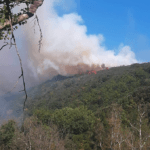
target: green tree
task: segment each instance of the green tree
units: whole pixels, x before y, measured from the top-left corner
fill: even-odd
[[[2,125],[0,129],[0,145],[4,145],[9,147],[9,143],[10,145],[14,136],[15,128],[15,122],[13,120],[9,120],[7,124]]]
[[[94,126],[96,120],[94,115],[90,110],[86,110],[88,109],[83,107],[75,108],[75,109],[67,107],[60,110],[56,110],[53,115],[52,119],[54,123],[55,124],[57,125],[61,136],[65,137],[68,133],[70,138],[77,146],[77,149],[82,149],[88,150],[93,149],[93,145],[92,138]]]
[[[75,109],[67,107],[68,108],[65,108],[58,110],[55,111],[52,117],[53,122],[57,125],[58,125],[59,129],[65,130],[67,134],[68,133],[77,134],[83,133],[93,128],[93,127],[95,120],[94,114],[89,110],[83,107],[75,108]]]

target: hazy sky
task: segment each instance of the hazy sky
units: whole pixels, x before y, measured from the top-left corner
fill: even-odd
[[[38,52],[38,43],[40,36],[38,25],[35,26],[35,34],[34,31],[34,17],[28,20],[28,24],[21,27],[15,32],[15,35],[18,49],[22,59],[25,77],[26,85],[28,87],[32,86],[57,74],[65,74],[65,67],[69,65],[73,66],[82,63],[90,65],[93,64],[100,64],[104,63],[108,66],[131,65],[129,64],[140,62],[150,61],[150,29],[149,31],[150,23],[149,15],[150,13],[149,6],[150,2],[144,0],[142,1],[132,0],[132,2],[127,0],[123,2],[113,0],[93,0],[95,1],[87,0],[45,0],[42,6],[38,8],[37,12],[42,30],[43,36],[41,52]],[[14,48],[5,47],[0,53],[0,94],[3,93],[3,94],[12,89],[20,74],[20,68],[18,58]],[[17,90],[22,90],[22,80],[20,79]],[[14,12],[19,12],[19,8],[15,8]],[[3,41],[0,41],[0,46],[3,46]]]

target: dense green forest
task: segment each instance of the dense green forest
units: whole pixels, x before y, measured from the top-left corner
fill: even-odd
[[[49,150],[47,149],[54,150],[146,150],[150,149],[150,63],[146,63],[142,64],[134,64],[127,66],[114,67],[107,70],[102,70],[94,74],[89,75],[87,74],[77,75],[66,77],[59,75],[35,87],[28,90],[28,98],[24,114],[24,121],[19,125],[15,120],[10,120],[2,125],[0,128],[0,149],[9,150]],[[22,110],[23,104],[24,96],[20,95],[16,97],[14,96],[13,100],[9,100],[12,115],[18,118],[22,118],[23,114]]]

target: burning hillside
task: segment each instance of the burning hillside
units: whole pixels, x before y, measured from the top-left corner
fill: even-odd
[[[37,13],[39,20],[42,32],[42,43],[40,53],[39,52],[39,47],[38,43],[40,37],[39,26],[37,25],[32,28],[35,23],[30,20],[23,28],[19,28],[15,32],[17,39],[17,44],[22,60],[23,66],[26,85],[27,88],[34,86],[42,82],[52,78],[59,74],[63,75],[76,74],[80,74],[85,73],[88,71],[98,71],[103,69],[102,64],[104,63],[107,67],[111,67],[123,65],[128,65],[138,62],[135,57],[134,53],[129,46],[121,44],[117,50],[112,49],[108,49],[104,42],[105,40],[104,36],[100,33],[101,34],[87,34],[88,29],[84,23],[83,25],[83,20],[81,16],[75,13],[65,14],[61,16],[58,15],[55,8],[56,4],[60,1],[49,0],[51,1],[44,1],[43,5],[38,9]],[[11,90],[15,84],[20,74],[20,68],[17,56],[14,52],[14,46],[10,52],[6,49],[1,52],[0,59],[1,68],[0,75],[0,93],[3,94]],[[22,88],[22,81],[20,80],[15,90],[18,91]],[[19,11],[16,9],[16,13]]]
[[[92,71],[93,70],[98,71],[102,70],[102,67],[98,65],[94,65],[94,63],[92,66],[82,63],[80,63],[75,66],[68,66],[70,65],[65,66],[65,70],[67,74],[82,74],[87,72],[88,71]]]
[[[30,25],[28,24],[24,30],[27,40],[28,50],[29,48],[28,54],[30,58],[31,62],[32,70],[37,78],[41,81],[44,77],[44,80],[51,78],[58,74],[65,75],[82,74],[88,71],[99,71],[104,69],[106,64],[107,67],[111,67],[123,65],[128,65],[137,62],[134,54],[129,46],[119,46],[119,53],[116,55],[114,50],[108,50],[104,45],[103,47],[104,38],[102,34],[94,35],[87,35],[87,30],[86,26],[82,24],[82,17],[74,13],[70,14],[66,14],[61,17],[59,16],[53,7],[53,3],[50,2],[51,5],[45,3],[45,7],[43,3],[43,10],[37,15],[45,22],[41,22],[41,28],[43,28],[42,33],[43,33],[42,46],[39,54],[38,49],[38,43],[39,37],[34,35],[33,31],[29,31]]]
[[[59,74],[62,75],[66,75],[64,76],[68,75],[83,74],[92,74],[92,73],[96,74],[97,72],[98,71],[106,69],[107,69],[109,68],[104,66],[106,65],[102,64],[100,67],[100,65],[96,65],[94,64],[90,65],[83,63],[79,63],[76,65],[59,65],[56,67],[55,65],[55,68],[53,63],[53,67],[48,66],[50,67],[46,70],[43,67],[42,70],[40,73],[43,73],[44,71],[45,74],[51,76],[49,77],[54,76],[55,76]]]
[[[104,66],[106,65],[102,64],[101,66],[99,65],[92,64],[91,66],[83,63],[80,63],[75,66],[71,66],[67,65],[65,66],[65,70],[67,74],[83,74],[87,73],[88,74],[92,74],[92,73],[96,74],[98,70],[99,71],[104,69],[108,69],[109,68]]]

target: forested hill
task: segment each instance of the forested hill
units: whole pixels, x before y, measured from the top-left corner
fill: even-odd
[[[90,74],[76,75],[69,77],[65,77],[60,75],[38,86],[33,88],[28,91],[28,99],[26,104],[25,113],[26,120],[20,131],[27,133],[23,135],[26,140],[29,135],[32,140],[33,150],[39,144],[40,146],[44,145],[44,138],[48,133],[54,137],[48,136],[47,139],[47,145],[50,144],[48,140],[52,140],[54,149],[60,149],[59,144],[62,149],[82,149],[89,150],[93,149],[97,150],[104,149],[125,149],[123,150],[132,149],[146,149],[150,148],[150,63],[146,63],[142,64],[133,64],[129,66],[122,66],[100,71],[95,74]],[[12,114],[18,117],[21,115],[24,95],[10,102],[13,109]],[[15,129],[12,133],[12,138],[8,139],[10,146],[14,147],[14,135],[21,136]],[[51,128],[55,129],[55,133],[51,133]],[[9,126],[14,127],[12,121]],[[16,141],[23,144],[23,141]],[[37,144],[37,139],[41,141]],[[42,139],[39,135],[41,130],[41,135]],[[10,123],[8,122],[3,128]],[[0,135],[6,134],[4,133]],[[45,148],[46,150],[46,143]]]
[[[100,71],[95,74],[87,75],[89,74],[77,75],[73,76],[75,77],[67,78],[62,77],[64,80],[53,82],[48,81],[34,88],[29,92],[28,91],[29,97],[26,107],[30,115],[34,108],[46,107],[48,109],[60,109],[64,107],[77,107],[81,105],[87,106],[89,110],[95,111],[99,108],[105,107],[113,103],[118,103],[120,104],[127,100],[123,99],[126,98],[138,94],[143,91],[143,92],[149,89],[150,83],[150,66],[149,62],[144,64],[134,64],[130,66],[124,66],[111,68],[108,70],[104,70]],[[148,98],[142,97],[149,102]],[[138,99],[136,99],[136,102],[141,101]]]

